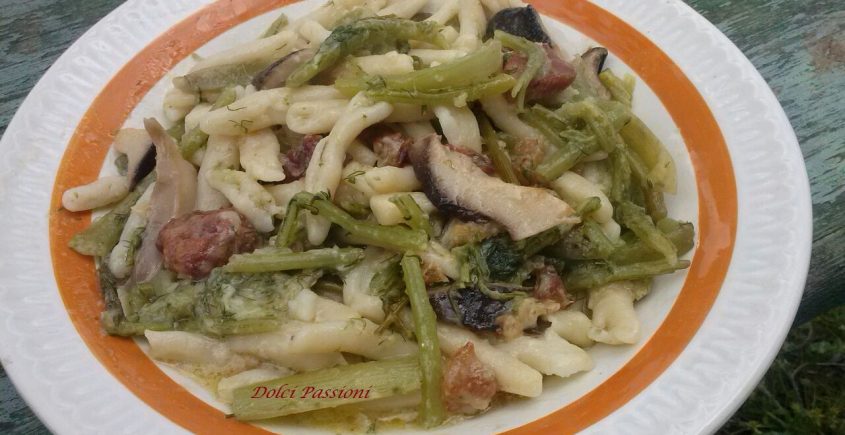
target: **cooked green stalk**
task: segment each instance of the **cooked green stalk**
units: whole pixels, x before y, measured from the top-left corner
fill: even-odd
[[[236,418],[242,420],[259,420],[305,412],[410,393],[420,388],[420,368],[416,356],[396,359],[359,363],[302,373],[274,380],[262,382],[235,390],[232,409]],[[294,397],[273,396],[284,388],[296,391],[286,393]]]
[[[587,199],[577,205],[576,210],[576,214],[583,217],[590,215],[596,211],[601,208],[601,199],[595,196]]]
[[[518,178],[506,150],[499,146],[499,140],[497,134],[487,116],[482,113],[478,113],[477,116],[481,133],[485,146],[485,150],[490,157],[492,161],[497,173],[503,181],[514,184],[519,185]]]
[[[200,149],[206,145],[209,135],[200,129],[200,127],[196,127],[185,133],[182,137],[179,144],[180,151],[184,159],[189,159]]]
[[[185,133],[185,126],[184,119],[182,119],[167,130],[167,133],[177,141],[181,141],[181,139]]]
[[[611,282],[649,278],[657,275],[668,274],[689,267],[689,261],[683,260],[672,263],[662,260],[651,261],[619,265],[603,262],[587,262],[578,264],[571,268],[565,279],[565,286],[567,290],[580,291],[602,286]]]
[[[280,14],[262,34],[259,38],[264,38],[269,37],[275,35],[285,27],[287,26],[289,22],[287,16],[284,14]]]
[[[364,244],[377,246],[402,252],[411,251],[421,251],[425,249],[428,241],[427,233],[421,230],[415,230],[400,226],[386,226],[358,220],[334,204],[324,196],[303,192],[298,194],[292,199],[277,239],[277,246],[285,247],[290,246],[296,236],[296,231],[298,227],[299,210],[305,209],[323,217],[347,231],[356,244]]]
[[[524,69],[518,78],[516,83],[511,92],[511,97],[516,99],[519,111],[524,110],[524,103],[529,84],[544,66],[546,59],[545,51],[539,46],[533,42],[523,38],[509,34],[500,30],[496,30],[494,34],[494,38],[500,41],[504,47],[521,52],[526,55],[527,61]]]
[[[641,207],[626,201],[616,206],[616,210],[620,223],[634,232],[638,238],[658,252],[660,252],[669,264],[673,264],[677,262],[678,253],[676,248],[669,238],[662,232],[657,229],[652,220]]]
[[[316,249],[303,252],[291,252],[287,249],[281,248],[269,248],[256,253],[235,255],[230,258],[229,262],[224,268],[225,272],[246,273],[275,272],[280,271],[320,268],[336,268],[353,264],[363,258],[363,250],[356,248],[338,248],[333,248]]]
[[[536,168],[535,172],[541,179],[549,182],[558,178],[576,165],[586,157],[597,149],[594,143],[572,141],[565,146],[556,150],[550,155]]]
[[[435,427],[443,422],[445,414],[442,398],[441,384],[442,380],[441,359],[441,353],[436,328],[436,316],[431,306],[423,277],[419,257],[405,255],[401,262],[405,286],[405,291],[409,299],[414,322],[415,334],[420,347],[419,358],[419,365],[421,374],[422,400],[420,407],[420,423],[427,428]]]
[[[92,222],[89,227],[73,236],[69,243],[71,248],[83,255],[102,257],[108,255],[118,242],[123,228],[133,206],[141,196],[146,189],[155,179],[154,173],[144,178],[126,197],[115,205],[107,214]]]
[[[194,153],[206,145],[209,135],[203,131],[197,126],[181,136],[179,145],[183,158],[190,159]],[[219,95],[212,106],[211,110],[215,110],[232,104],[237,98],[236,90],[232,87],[226,87]]]
[[[365,49],[372,51],[395,49],[398,43],[413,40],[431,43],[442,48],[446,48],[446,42],[440,31],[440,26],[432,22],[421,22],[390,17],[380,17],[363,19],[335,28],[329,36],[321,45],[313,58],[296,69],[288,78],[286,82],[287,86],[296,87],[303,85],[321,72],[330,68],[342,59],[359,51]]]
[[[413,198],[409,195],[406,194],[393,197],[390,201],[396,205],[403,215],[403,218],[413,230],[423,230],[429,237],[433,237],[433,229],[430,220]]]
[[[607,116],[615,131],[619,131],[631,121],[633,115],[630,108],[619,102],[610,100],[597,99],[592,100]]]
[[[613,151],[622,140],[610,119],[604,111],[593,101],[588,99],[588,100],[565,104],[558,109],[556,113],[566,119],[572,121],[580,120],[586,124],[595,136],[597,141],[603,150],[609,153]]]
[[[213,66],[201,69],[191,72],[184,76],[178,77],[173,80],[174,86],[185,91],[207,91],[221,89],[227,87],[240,85],[245,86],[249,84],[255,75],[267,68],[275,59],[258,59],[244,63],[237,63]]]
[[[501,45],[497,40],[485,44],[479,49],[474,52],[447,63],[437,66],[397,75],[381,77],[349,78],[340,81],[337,86],[346,92],[353,94],[360,90],[385,88],[392,91],[405,91],[432,92],[455,89],[469,86],[484,82],[501,71],[503,59]]]
[[[648,177],[648,170],[639,156],[631,151],[626,145],[619,149],[627,158],[630,166],[632,175],[642,193],[644,205],[649,216],[651,216],[654,222],[658,222],[668,216],[663,194],[662,192],[654,188]]]
[[[631,183],[632,171],[630,166],[630,162],[626,157],[623,151],[617,150],[609,154],[609,159],[611,166],[612,183],[609,198],[614,203],[619,203],[628,199],[629,187]]]
[[[590,260],[607,259],[615,251],[616,247],[612,241],[606,236],[599,225],[591,219],[585,219],[582,224],[570,231],[557,247],[557,253],[567,260]]]
[[[665,219],[658,222],[657,227],[671,242],[675,247],[679,255],[687,254],[694,246],[695,231],[694,226],[690,223],[682,223],[669,219]],[[637,240],[617,249],[610,257],[609,260],[618,265],[622,265],[645,261],[658,260],[664,257],[662,254],[643,241]]]
[[[386,88],[375,88],[367,91],[367,96],[376,101],[384,101],[392,103],[402,103],[424,105],[453,105],[461,107],[472,101],[480,99],[486,96],[502,94],[512,87],[515,80],[508,74],[499,74],[487,80],[470,85],[428,91],[418,90],[409,90]]]
[[[620,130],[620,134],[630,149],[640,157],[648,169],[648,177],[655,189],[662,192],[675,193],[677,188],[676,183],[676,172],[675,163],[663,144],[645,124],[635,115],[624,128]]]
[[[632,104],[632,93],[629,89],[629,85],[622,79],[617,76],[611,71],[609,69],[599,73],[599,78],[604,86],[608,89],[612,96],[613,100],[617,101],[623,104],[627,107],[630,108]]]

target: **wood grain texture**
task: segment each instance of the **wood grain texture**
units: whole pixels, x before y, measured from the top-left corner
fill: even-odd
[[[845,102],[845,1],[834,0],[685,0],[694,8],[719,27],[751,60],[774,90],[798,135],[810,178],[814,205],[814,243],[810,274],[797,322],[802,322],[829,308],[845,303],[845,228]],[[122,0],[0,0],[0,135],[4,132],[21,101],[56,58],[88,28],[120,4]],[[15,392],[4,371],[0,367],[0,434],[40,434],[48,432]]]

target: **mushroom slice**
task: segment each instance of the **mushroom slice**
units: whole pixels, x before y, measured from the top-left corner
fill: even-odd
[[[442,212],[468,220],[491,219],[503,225],[514,240],[524,239],[561,224],[578,223],[579,219],[574,214],[572,207],[546,189],[514,185],[488,175],[475,165],[470,157],[450,150],[440,142],[439,136],[431,135],[414,143],[410,155],[417,178],[421,180],[426,195]]]

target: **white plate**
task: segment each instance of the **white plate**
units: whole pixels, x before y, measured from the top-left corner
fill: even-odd
[[[667,55],[706,102],[725,140],[736,180],[738,210],[733,255],[718,296],[700,327],[691,328],[692,340],[674,340],[667,328],[670,309],[680,316],[685,305],[676,302],[685,278],[682,273],[661,279],[655,291],[638,306],[645,336],[637,347],[595,347],[589,351],[598,365],[595,370],[563,382],[547,382],[542,398],[516,403],[469,421],[465,426],[445,428],[442,433],[491,433],[527,424],[574,402],[601,420],[586,419],[587,432],[666,433],[713,432],[741,403],[768,367],[789,328],[802,292],[809,260],[811,229],[809,187],[797,141],[779,104],[755,69],[722,34],[680,1],[645,1],[603,0],[594,2],[637,30]],[[185,431],[134,395],[111,373],[94,357],[72,323],[54,280],[48,232],[52,186],[64,150],[94,97],[124,65],[156,37],[209,2],[199,0],[162,2],[129,0],[88,31],[46,73],[16,114],[0,143],[0,241],[7,251],[0,261],[0,359],[22,395],[51,430],[61,433],[161,433]],[[666,143],[679,165],[679,195],[669,198],[670,215],[698,223],[700,213],[719,213],[725,205],[696,199],[709,196],[710,184],[696,185],[694,161],[708,163],[707,147],[694,147],[692,160],[664,103],[673,98],[662,83],[638,84],[635,109]],[[198,51],[209,54],[245,38],[252,38],[277,14],[273,11],[234,27]],[[644,378],[624,372],[623,366],[647,355],[645,348],[669,343],[677,347],[654,364],[667,366]],[[138,126],[142,116],[161,116],[160,103],[168,79],[158,82],[126,121],[128,126]],[[570,53],[583,51],[592,41],[570,27],[548,20],[554,38]],[[631,385],[621,403],[601,409],[583,399],[598,400],[610,385]],[[189,380],[164,367],[165,372],[206,401],[214,400]],[[211,14],[197,22],[197,31],[207,31],[229,16]],[[311,1],[290,6],[289,15],[296,15],[318,3]],[[592,9],[579,2],[570,2],[571,17]],[[626,64],[613,56],[609,66],[618,72],[631,71]],[[227,9],[236,15],[256,1],[243,1]],[[691,123],[677,108],[672,114],[679,125]],[[285,433],[312,433],[307,430],[285,428]],[[174,68],[177,72],[190,66],[187,59]],[[700,176],[731,178],[731,174],[705,174]],[[698,251],[695,260],[701,262],[707,252]],[[594,35],[600,44],[607,35]],[[699,264],[705,272],[710,265]]]

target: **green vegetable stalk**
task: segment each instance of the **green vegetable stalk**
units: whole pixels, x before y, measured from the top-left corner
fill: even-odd
[[[480,112],[476,114],[487,154],[490,156],[497,173],[505,182],[518,185],[520,184],[512,163],[506,151],[499,146],[499,142],[497,134],[487,116]]]
[[[93,222],[88,228],[73,236],[68,245],[73,249],[83,255],[102,257],[107,256],[118,242],[123,228],[133,206],[149,186],[155,179],[154,173],[144,178],[124,199],[119,202],[106,214]]]
[[[434,231],[429,218],[410,195],[405,194],[393,197],[391,200],[402,213],[404,219],[413,230],[420,230],[425,232],[429,237],[433,236]]]
[[[432,91],[393,89],[388,87],[371,89],[366,92],[368,97],[377,101],[384,101],[392,103],[402,103],[424,105],[453,105],[461,107],[467,103],[488,96],[502,94],[513,87],[515,80],[508,74],[498,74],[485,81],[465,86],[451,87],[440,90],[430,90]]]
[[[678,253],[676,247],[672,242],[663,232],[659,231],[650,218],[641,207],[626,201],[616,206],[616,211],[620,223],[634,232],[639,239],[655,250],[661,253],[669,264],[674,264],[678,262]]]
[[[579,120],[587,124],[600,146],[604,151],[609,153],[616,149],[617,145],[622,143],[622,139],[607,114],[591,99],[581,101],[562,105],[556,112],[559,115],[566,120],[575,121]]]
[[[303,85],[320,73],[330,68],[345,57],[364,49],[372,51],[376,49],[382,49],[386,50],[395,48],[398,43],[410,40],[415,40],[430,43],[442,48],[446,48],[446,41],[440,33],[440,26],[431,22],[421,22],[391,17],[380,17],[363,19],[335,28],[329,36],[321,45],[313,58],[296,69],[289,77],[286,84],[291,87],[297,87]]]
[[[541,47],[529,40],[499,30],[495,30],[494,39],[500,41],[504,47],[521,52],[527,56],[527,60],[525,68],[518,78],[516,83],[511,92],[511,97],[516,98],[518,110],[523,111],[524,107],[524,103],[529,84],[544,66],[546,60],[546,56],[544,51]]]
[[[270,248],[254,253],[233,255],[223,269],[227,272],[240,273],[256,273],[321,268],[337,268],[355,263],[363,258],[363,250],[356,248],[334,248],[316,249],[298,253],[282,248]]]
[[[422,400],[420,411],[420,423],[427,428],[435,427],[443,422],[445,414],[442,398],[441,384],[442,380],[441,355],[436,328],[436,316],[430,304],[422,273],[419,257],[405,255],[401,262],[405,285],[405,291],[409,299],[415,326],[415,334],[420,347],[419,358],[419,365],[422,377]]]
[[[377,246],[402,252],[411,251],[415,252],[424,250],[427,245],[428,237],[425,231],[411,229],[401,226],[386,226],[356,219],[330,201],[326,195],[317,195],[301,192],[292,199],[287,211],[284,221],[277,236],[277,247],[289,247],[295,239],[298,227],[299,211],[305,209],[323,217],[347,231],[357,243]]]
[[[620,78],[608,69],[599,74],[599,79],[612,95],[613,100],[620,102],[629,108],[632,106],[632,101],[633,85]]]
[[[612,282],[630,280],[635,280],[649,278],[657,275],[668,274],[689,267],[689,261],[683,260],[672,263],[665,260],[652,261],[618,265],[607,262],[586,262],[577,264],[571,268],[565,278],[565,285],[568,290],[580,291],[598,287]]]

